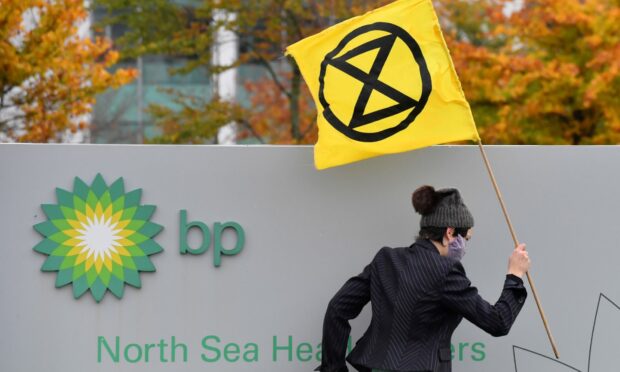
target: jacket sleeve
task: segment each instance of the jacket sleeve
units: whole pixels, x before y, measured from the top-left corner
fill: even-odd
[[[357,317],[363,308],[370,300],[370,277],[371,265],[367,265],[364,269],[362,273],[349,279],[330,301],[324,318],[322,344],[322,361],[320,366],[314,370],[325,372],[344,372],[348,371],[345,360],[347,344],[351,329],[349,320]]]
[[[491,305],[478,294],[477,288],[472,286],[461,263],[457,262],[448,273],[442,289],[442,301],[445,306],[458,313],[486,332],[496,337],[507,335],[524,303],[527,295],[522,279],[513,275],[507,275],[501,295],[495,304]]]

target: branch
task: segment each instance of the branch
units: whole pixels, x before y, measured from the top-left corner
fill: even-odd
[[[261,136],[257,133],[248,121],[244,119],[241,119],[237,122],[240,124],[244,127],[251,132],[251,133],[261,144],[265,144],[265,142]]]
[[[259,61],[267,70],[271,76],[272,80],[275,82],[278,87],[288,98],[288,99],[292,99],[292,95],[291,94],[283,85],[278,78],[276,73],[273,69],[269,62],[261,55],[252,48],[252,53],[257,57]]]
[[[2,84],[2,93],[0,96],[0,109],[7,107],[7,108],[11,106],[5,106],[5,100],[7,95],[13,90],[14,86],[12,85],[5,85],[3,79]]]
[[[298,36],[299,40],[303,39],[304,38],[303,33],[300,26],[296,16],[295,15],[290,9],[285,9],[285,11],[288,15],[291,20],[292,20],[294,28],[296,29]]]
[[[302,139],[306,137],[306,135],[308,135],[313,128],[316,123],[316,120],[317,119],[313,120],[303,132],[302,134],[301,132],[301,137]]]
[[[312,10],[314,15],[314,19],[318,22],[319,29],[324,29],[328,26],[325,22],[323,22],[324,17],[321,16],[317,3],[313,0],[311,0],[308,5]]]
[[[0,127],[3,127],[7,125],[12,121],[24,119],[26,119],[26,115],[21,115],[17,116],[14,116],[14,117],[3,120],[0,120]]]

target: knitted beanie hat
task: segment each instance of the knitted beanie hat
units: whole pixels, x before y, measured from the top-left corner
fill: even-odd
[[[412,194],[412,201],[415,211],[422,215],[420,223],[420,227],[442,227],[471,228],[474,224],[474,220],[472,215],[464,203],[457,189],[451,188],[436,190],[431,186],[421,186]]]

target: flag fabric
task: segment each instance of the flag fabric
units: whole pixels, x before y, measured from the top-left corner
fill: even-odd
[[[316,103],[319,137],[314,149],[316,168],[322,169],[345,164],[380,155],[402,152],[437,144],[465,140],[479,140],[470,107],[465,98],[446,45],[431,0],[400,0],[360,16],[349,19],[289,46],[286,52],[294,57]]]

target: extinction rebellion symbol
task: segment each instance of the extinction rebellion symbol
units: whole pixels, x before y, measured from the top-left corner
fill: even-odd
[[[41,206],[48,220],[35,225],[34,229],[45,238],[34,247],[35,251],[48,256],[41,268],[42,271],[57,271],[56,288],[72,283],[74,297],[77,299],[89,290],[96,301],[101,301],[107,289],[119,299],[123,296],[125,283],[137,288],[141,288],[140,271],[156,271],[148,256],[162,251],[162,247],[152,239],[162,230],[162,226],[149,221],[156,207],[152,205],[140,205],[141,188],[125,193],[123,178],[120,178],[108,186],[101,175],[97,175],[90,186],[79,178],[75,178],[72,192],[56,188],[57,204],[42,204]]]
[[[360,27],[345,36],[335,49],[327,54],[322,62],[319,78],[319,99],[324,110],[323,114],[326,120],[336,129],[351,139],[364,142],[376,142],[387,138],[407,128],[424,109],[432,89],[431,78],[422,51],[413,37],[403,29],[391,23],[378,22]],[[363,84],[358,97],[350,102],[342,102],[348,98],[330,96],[330,90],[343,89],[332,85],[348,84],[345,79],[336,80],[329,75],[342,75],[343,73],[349,77],[351,83]],[[383,81],[382,73],[391,60],[406,58],[399,61],[398,76],[390,81]],[[358,67],[353,61],[356,57],[377,50],[375,59],[366,69]],[[393,104],[367,112],[370,98],[373,93],[382,95],[384,100]],[[353,108],[352,112],[337,112],[336,103]],[[397,89],[394,85],[402,86],[406,84],[406,89]],[[393,52],[396,47],[399,52]]]

